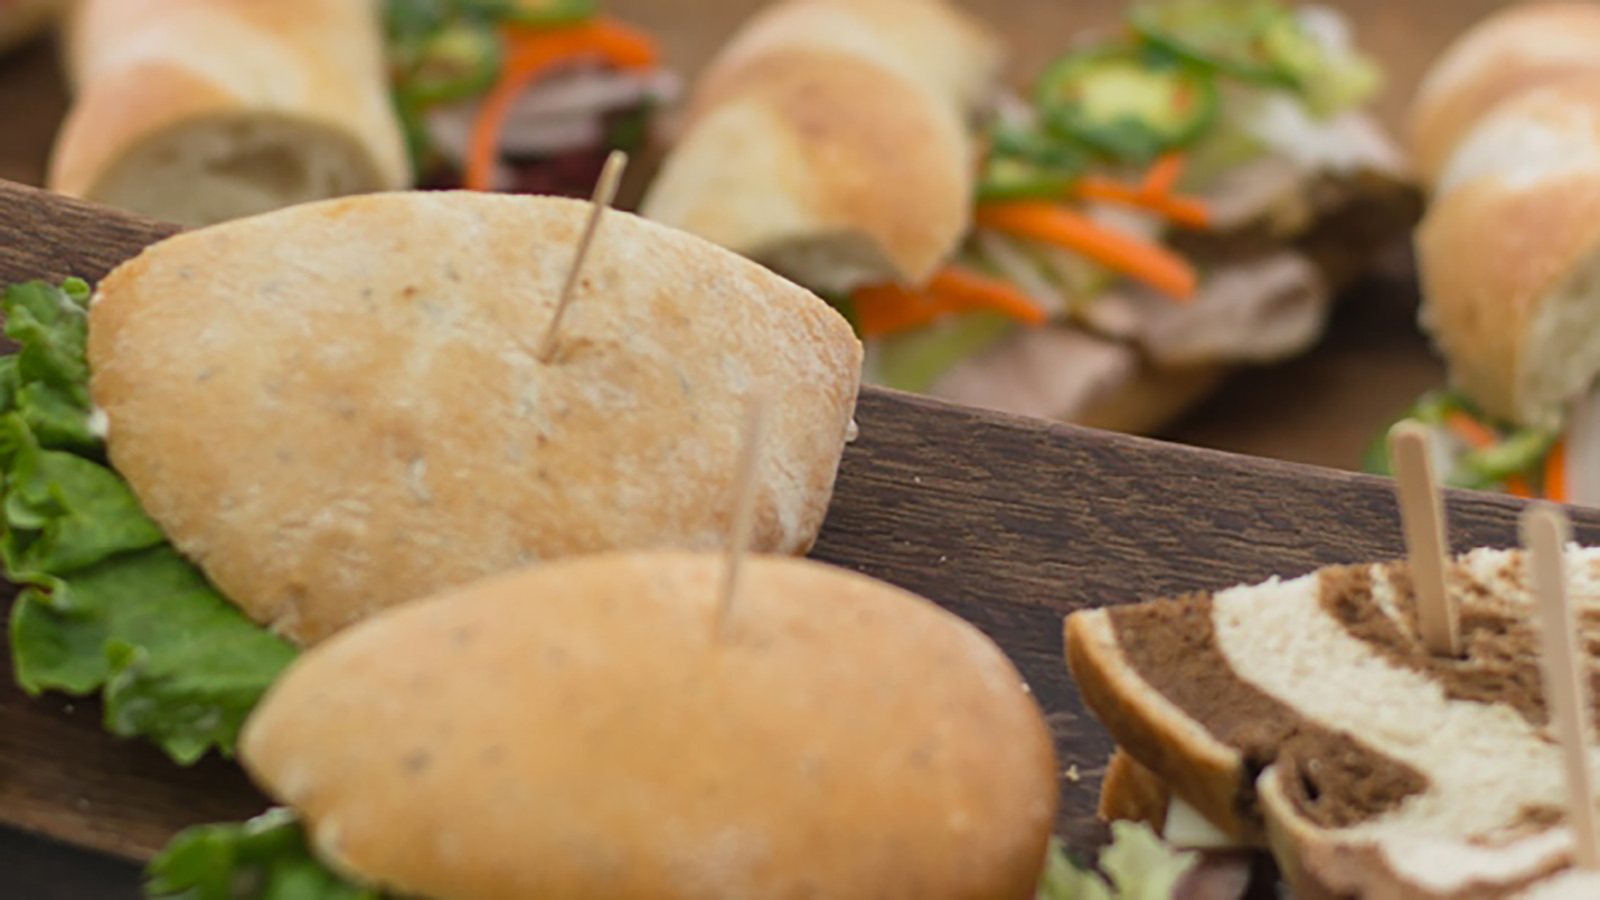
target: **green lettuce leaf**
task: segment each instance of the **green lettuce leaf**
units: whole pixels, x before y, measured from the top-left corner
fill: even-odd
[[[60,288],[41,282],[8,286],[0,297],[7,335],[22,346],[16,355],[0,358],[0,560],[7,578],[23,588],[10,614],[10,646],[16,682],[31,695],[55,689],[76,695],[102,694],[106,728],[118,736],[150,738],[179,763],[192,763],[213,747],[231,756],[240,726],[261,695],[297,652],[291,645],[256,625],[222,597],[200,572],[168,544],[124,480],[106,464],[103,443],[93,427],[86,352],[88,286],[71,279]]]
[[[181,832],[148,867],[144,895],[155,900],[382,900],[384,895],[374,889],[355,885],[329,870],[310,852],[303,831],[289,809],[274,809],[246,823],[199,826]]]
[[[1100,867],[1104,876],[1069,859],[1059,842],[1053,840],[1047,866],[1037,894],[1037,900],[1170,900],[1179,883],[1199,861],[1199,855],[1191,851],[1180,851],[1161,841],[1147,825],[1119,821],[1112,824],[1113,843],[1101,852]]]
[[[1492,421],[1465,396],[1451,391],[1440,390],[1427,393],[1392,422],[1369,443],[1363,455],[1363,471],[1373,474],[1392,476],[1386,439],[1389,429],[1399,422],[1409,418],[1429,427],[1441,427],[1451,413],[1460,413],[1487,425],[1501,435],[1499,442],[1489,447],[1468,449],[1455,455],[1447,471],[1439,475],[1446,487],[1482,490],[1499,490],[1513,476],[1524,476],[1537,485],[1540,481],[1545,461],[1560,436],[1559,430],[1508,426]]]

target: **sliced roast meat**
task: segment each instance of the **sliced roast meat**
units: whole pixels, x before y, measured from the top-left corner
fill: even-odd
[[[1131,348],[1100,339],[1070,327],[1020,328],[980,354],[958,363],[934,384],[931,393],[960,403],[1014,414],[1044,418],[1071,418],[1135,378],[1142,363]]]

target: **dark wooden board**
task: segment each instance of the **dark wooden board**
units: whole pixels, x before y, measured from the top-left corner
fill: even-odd
[[[1308,571],[1325,564],[1395,556],[1401,547],[1391,486],[1380,479],[983,412],[868,388],[859,403],[860,438],[846,452],[834,502],[814,556],[920,592],[975,623],[1004,647],[1028,678],[1052,723],[1063,766],[1060,832],[1078,847],[1092,846],[1102,833],[1093,813],[1101,770],[1111,748],[1104,733],[1083,709],[1061,659],[1061,618],[1070,610]],[[96,705],[21,697],[7,670],[0,672],[0,822],[136,861],[145,858],[177,828],[201,821],[250,815],[264,804],[234,767],[215,758],[187,771],[172,765],[146,746],[112,740],[98,728]],[[92,280],[171,228],[0,182],[0,281],[76,274]],[[1457,491],[1448,497],[1455,546],[1512,545],[1518,500]],[[1600,541],[1600,511],[1574,510],[1579,539]],[[0,869],[0,896],[11,897],[19,876]]]

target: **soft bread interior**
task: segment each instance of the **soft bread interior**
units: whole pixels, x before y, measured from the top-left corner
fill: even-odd
[[[308,121],[257,113],[217,116],[180,123],[158,132],[118,159],[88,192],[86,198],[193,228],[328,197],[376,191],[384,187],[383,178],[351,135]]]

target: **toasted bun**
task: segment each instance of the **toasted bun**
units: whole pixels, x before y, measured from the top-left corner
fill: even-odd
[[[45,29],[59,12],[63,0],[13,0],[7,6],[0,6],[0,53],[9,50],[35,36]]]
[[[758,260],[818,290],[844,293],[863,283],[892,280],[920,283],[953,251],[969,226],[976,150],[967,129],[973,103],[988,90],[998,70],[998,49],[991,36],[937,0],[790,0],[759,15],[709,69],[697,87],[681,135],[640,208],[646,216],[692,232]]]
[[[708,243],[619,211],[604,217],[550,365],[534,357],[589,207],[582,201],[455,192],[382,194],[310,204],[177,236],[146,250],[103,280],[91,311],[89,351],[94,399],[109,417],[109,457],[165,533],[253,618],[304,642],[314,642],[372,611],[527,562],[608,549],[721,547],[726,532],[745,405],[758,392],[773,404],[760,478],[754,547],[794,554],[809,549],[824,517],[858,388],[861,348],[844,320],[816,296]]]
[[[1456,146],[1480,119],[1509,98],[1546,81],[1576,72],[1600,70],[1600,6],[1590,2],[1542,2],[1513,4],[1489,16],[1458,38],[1434,65],[1419,87],[1409,119],[1412,152],[1425,183],[1432,184],[1439,178]]]
[[[1170,792],[1160,778],[1139,763],[1125,751],[1118,748],[1113,753],[1107,765],[1102,783],[1097,813],[1101,819],[1109,821],[1130,821],[1148,824],[1158,835],[1164,830],[1171,798]]]
[[[240,757],[260,785],[303,815],[315,851],[332,866],[395,891],[445,900],[595,899],[654,900],[778,897],[1022,900],[1033,898],[1057,804],[1055,758],[1049,732],[1018,671],[983,633],[919,597],[874,580],[809,561],[769,557],[748,559],[727,621],[717,624],[721,555],[643,554],[572,559],[478,583],[380,616],[302,657],[273,688],[243,730]]]
[[[377,4],[371,0],[82,0],[70,18],[67,41],[70,75],[79,92],[57,141],[48,177],[51,189],[187,225],[203,225],[326,197],[403,188],[410,182],[409,161],[391,102]]]
[[[1508,100],[1476,126],[1464,140],[1441,177],[1438,194],[1417,231],[1418,266],[1425,302],[1423,321],[1446,357],[1452,382],[1494,416],[1519,423],[1549,425],[1558,421],[1564,404],[1589,386],[1600,368],[1600,211],[1600,73],[1553,82]]]

